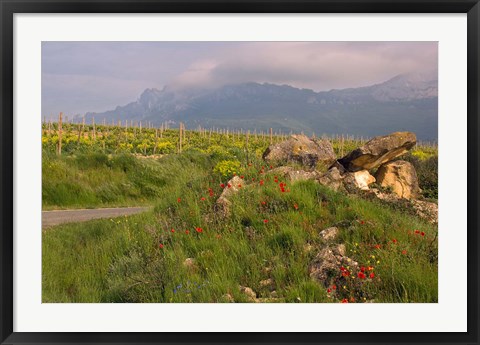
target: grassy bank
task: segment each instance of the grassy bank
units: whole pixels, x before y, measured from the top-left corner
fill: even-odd
[[[60,171],[75,171],[92,191],[83,205],[148,200],[155,203],[155,209],[147,214],[60,226],[44,232],[42,246],[43,302],[227,302],[227,293],[239,302],[251,301],[239,290],[239,285],[251,287],[259,297],[278,302],[339,302],[345,299],[356,302],[436,302],[438,293],[437,282],[437,228],[417,218],[374,201],[369,201],[336,193],[310,181],[288,184],[282,188],[278,179],[255,156],[249,166],[240,154],[218,150],[210,153],[194,152],[168,156],[156,160],[132,163],[127,156],[109,158],[105,156],[52,158]],[[308,268],[314,257],[325,244],[319,235],[320,230],[336,224],[341,231],[337,242],[346,244],[347,255],[369,271],[366,279],[353,275],[339,280],[339,286],[324,286],[310,279]],[[240,165],[236,170],[245,182],[232,200],[230,216],[226,217],[215,211],[214,204],[230,176],[229,166],[237,166],[237,158]],[[95,187],[104,189],[103,181],[131,192],[120,190],[109,200],[103,200]],[[65,205],[67,200],[78,203],[79,198],[46,195],[44,205]],[[53,181],[64,181],[65,174],[61,178],[48,177]],[[98,174],[98,185],[91,183]],[[70,187],[65,189],[65,195],[69,194]]]

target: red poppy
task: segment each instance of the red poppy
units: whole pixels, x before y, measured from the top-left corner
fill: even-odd
[[[421,232],[418,230],[413,231],[416,233],[414,234],[419,234]]]
[[[196,230],[196,232],[201,233],[203,232],[203,229],[199,227],[197,227]]]
[[[348,303],[348,301],[345,297],[341,302],[342,303]]]
[[[332,288],[334,290],[338,289],[337,288],[336,285],[333,285]]]
[[[374,270],[374,267],[372,266],[368,266],[367,270],[368,268],[368,271],[370,271]]]
[[[363,267],[360,268],[361,272],[365,272],[365,267],[361,266]]]
[[[243,174],[242,176],[240,176],[241,179],[245,179],[244,178]]]
[[[261,201],[261,203],[262,205],[266,205],[266,202],[265,201]]]
[[[241,188],[243,186],[240,184],[239,183],[238,188]]]
[[[201,201],[205,201],[206,200],[204,196],[203,198],[202,196]]]
[[[165,246],[163,244],[159,244],[159,248],[161,249]]]
[[[264,219],[264,221],[263,221],[265,224],[268,223],[268,219]]]
[[[404,249],[402,252],[403,255],[406,255],[407,253],[406,249],[405,251]]]
[[[173,229],[171,229],[171,232],[174,233],[176,231]]]
[[[297,211],[298,209],[299,208],[297,204],[294,204],[293,206]]]
[[[331,289],[329,287],[327,290],[327,293],[330,293],[331,291]]]
[[[392,241],[395,245],[398,241],[396,239],[393,239]]]
[[[366,277],[366,276],[363,272],[359,272],[358,274],[358,278],[363,279],[367,278]]]
[[[190,233],[189,230],[186,230],[185,233],[188,234]]]
[[[272,167],[274,166],[270,165],[270,169],[274,168]]]
[[[222,187],[220,188],[225,188],[225,184],[223,183],[219,185]]]
[[[177,202],[180,203],[181,202],[181,198],[177,198]]]
[[[350,272],[348,270],[344,270],[342,273],[343,278],[344,277],[346,277],[350,276]]]
[[[380,249],[381,247],[381,245],[379,244],[377,244],[375,245],[374,246],[375,249]]]
[[[372,280],[375,276],[376,275],[372,272],[371,274],[370,272],[370,278],[372,278]]]
[[[227,185],[228,188],[231,188],[231,184],[229,182]]]
[[[425,236],[425,232],[421,232],[421,236]]]

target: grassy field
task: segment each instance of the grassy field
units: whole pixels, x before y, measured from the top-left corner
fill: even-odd
[[[59,226],[43,232],[42,246],[42,285],[43,302],[228,302],[231,296],[237,302],[252,302],[239,286],[251,287],[262,301],[287,302],[438,302],[437,272],[437,227],[407,213],[380,203],[334,192],[311,181],[280,185],[283,181],[274,176],[260,159],[261,145],[246,152],[240,143],[225,144],[211,139],[208,145],[187,149],[181,154],[171,154],[158,159],[135,159],[131,155],[108,152],[87,153],[74,149],[64,157],[56,157],[48,147],[44,147],[43,176],[43,206],[50,208],[140,204],[149,203],[155,205],[153,211],[139,215]],[[332,225],[339,226],[340,235],[336,242],[346,244],[347,255],[365,269],[366,278],[356,273],[346,276],[342,270],[334,278],[335,286],[325,286],[310,279],[308,267],[324,243],[318,232]],[[231,216],[225,217],[215,211],[214,204],[234,170],[243,180],[242,187],[232,200]],[[409,156],[420,167],[431,157]],[[423,179],[430,183],[435,176],[426,175]]]

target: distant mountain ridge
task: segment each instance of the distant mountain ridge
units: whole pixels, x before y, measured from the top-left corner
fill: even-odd
[[[368,137],[395,131],[414,131],[421,140],[436,140],[438,124],[438,90],[436,78],[428,78],[420,74],[398,75],[383,83],[362,87],[318,92],[308,89],[300,89],[289,85],[261,84],[254,82],[223,86],[213,90],[203,89],[173,90],[166,86],[163,90],[153,89],[146,89],[136,101],[103,113],[86,113],[87,122],[94,116],[98,122],[102,119],[120,121],[148,121],[157,126],[164,122],[177,123],[181,121],[185,123],[187,128],[208,127],[267,130],[271,128],[285,132],[289,131],[321,134],[347,134]]]

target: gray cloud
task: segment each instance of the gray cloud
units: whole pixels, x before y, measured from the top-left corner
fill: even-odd
[[[103,111],[135,100],[144,89],[151,87],[161,88],[167,85],[173,88],[198,87],[213,87],[250,81],[283,84],[313,89],[317,91],[369,85],[382,82],[398,74],[421,71],[436,74],[438,69],[437,42],[44,42],[42,46],[42,113],[47,116],[61,111],[73,114],[89,111]]]

